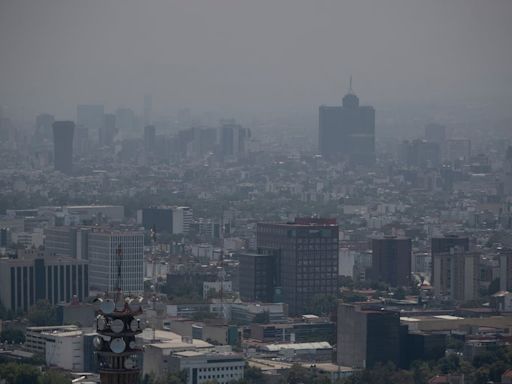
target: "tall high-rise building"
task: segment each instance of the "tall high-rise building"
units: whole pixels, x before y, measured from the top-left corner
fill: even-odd
[[[467,251],[469,250],[469,238],[464,236],[454,235],[447,235],[439,237],[432,237],[431,242],[431,251],[432,255],[440,253],[449,253],[451,248],[460,247]]]
[[[319,111],[319,148],[320,152],[325,158],[335,160],[350,160],[355,164],[372,165],[375,161],[375,111],[373,107],[369,106],[359,106],[359,99],[352,90],[351,84],[349,91],[343,98],[342,106],[320,106]]]
[[[53,125],[54,153],[54,165],[56,170],[69,175],[73,173],[73,140],[75,125],[72,121],[55,121]]]
[[[222,123],[220,130],[220,153],[223,159],[231,159],[236,160],[244,157],[247,153],[247,141],[250,136],[250,131],[237,124],[231,120],[227,120]]]
[[[479,279],[480,269],[480,253],[469,251],[461,247],[456,246],[450,248],[448,252],[440,252],[432,253],[432,283],[434,290],[434,295],[438,298],[462,302],[474,300],[478,298]]]
[[[135,132],[137,125],[137,120],[135,114],[132,109],[126,108],[118,108],[116,111],[116,128],[119,133],[126,132]]]
[[[90,148],[89,135],[89,130],[86,126],[80,125],[76,125],[73,143],[74,152],[75,156],[79,157],[86,156],[88,153]]]
[[[277,298],[277,294],[281,284],[280,283],[281,274],[280,269],[280,257],[274,253],[262,254],[245,252],[237,255],[239,262],[239,289],[241,299],[245,301],[257,301],[267,303],[274,302]]]
[[[77,105],[77,126],[86,128],[92,137],[99,137],[99,133],[104,124],[104,105]]]
[[[104,231],[92,232],[88,234],[88,244],[90,275],[90,284],[91,290],[111,293],[115,291],[118,268],[118,256],[117,252],[118,248],[122,248],[121,265],[121,273],[122,277],[121,286],[122,291],[129,293],[139,293],[143,292],[143,256],[144,236],[143,232],[137,231],[127,231],[105,230]]]
[[[400,316],[399,312],[367,308],[362,305],[340,303],[338,304],[337,341],[337,360],[338,364],[355,368],[370,368],[379,363],[393,362],[397,367],[400,362]]]
[[[500,286],[500,290],[505,291],[512,291],[512,249],[508,248],[503,248],[498,251],[499,256]]]
[[[2,286],[0,296],[2,303],[8,310],[17,311],[25,311],[42,299],[54,305],[61,302],[71,302],[75,296],[80,302],[89,296],[88,266],[86,261],[78,260],[65,257],[57,257],[47,256],[36,251],[21,251],[16,259],[0,259],[0,279]]]
[[[410,285],[411,267],[411,257],[412,247],[410,238],[402,238],[394,236],[384,236],[386,237],[372,239],[372,266],[370,274],[371,280],[384,282],[395,287]]]
[[[432,237],[431,242],[431,257],[432,270],[431,283],[438,295],[449,290],[451,282],[451,266],[452,262],[449,256],[457,248],[459,253],[469,251],[469,238],[465,236],[461,236],[452,234],[436,237]]]
[[[56,227],[48,227],[44,229],[45,240],[44,238],[45,255],[56,257],[66,257],[79,259],[79,260],[88,258],[88,235],[91,229],[71,226],[58,226]]]
[[[54,116],[49,114],[41,114],[36,117],[35,134],[38,140],[47,140],[52,141],[52,127],[55,120]]]
[[[149,125],[144,127],[144,148],[147,156],[148,155],[155,151],[156,141],[156,133],[155,126],[151,125]]]
[[[152,96],[148,94],[144,95],[144,101],[143,122],[144,126],[147,126],[151,124],[152,101]]]
[[[429,168],[436,167],[440,164],[441,158],[441,151],[439,143],[416,139],[412,141],[404,141],[401,146],[401,150],[402,160],[407,166],[412,167]]]
[[[290,314],[303,314],[315,297],[329,295],[336,295],[337,289],[338,261],[339,229],[335,219],[296,218],[294,222],[288,223],[257,223],[257,246],[259,253],[273,253],[279,255],[280,261],[281,281],[283,302],[289,305]]]
[[[114,143],[114,139],[116,132],[116,120],[114,114],[104,114],[104,122],[103,126],[99,129],[99,143],[100,147],[112,147]]]

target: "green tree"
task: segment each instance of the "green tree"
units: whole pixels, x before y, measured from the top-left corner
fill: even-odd
[[[366,369],[360,372],[356,372],[351,376],[338,382],[341,384],[415,384],[413,373],[402,370],[397,370],[392,363],[389,363],[384,365],[378,364],[371,369]]]
[[[411,365],[411,370],[413,375],[414,383],[417,384],[427,384],[429,379],[434,376],[431,368],[427,362],[421,361],[414,361]]]
[[[72,382],[70,378],[62,373],[54,370],[50,370],[40,375],[38,380],[38,384],[71,384]]]
[[[337,298],[333,295],[315,295],[310,301],[306,309],[307,312],[320,316],[325,316],[329,315],[336,310],[337,302]]]
[[[36,367],[25,364],[9,363],[4,364],[0,364],[0,379],[4,379],[7,384],[39,384],[38,382],[40,374],[39,370]]]
[[[246,365],[244,369],[244,377],[241,381],[240,379],[240,384],[266,384],[266,379],[261,369],[253,367]]]
[[[0,334],[0,342],[5,343],[17,344],[24,343],[25,341],[25,336],[22,330],[13,328],[7,328],[9,329],[4,329]]]
[[[437,363],[437,367],[439,371],[443,374],[455,373],[459,371],[461,367],[461,360],[459,356],[454,354],[451,354],[447,356],[440,359]]]
[[[30,308],[27,314],[27,317],[31,324],[38,326],[57,325],[57,321],[56,310],[48,301],[40,300],[35,305]]]
[[[405,290],[401,287],[400,287],[394,292],[394,296],[393,297],[398,300],[404,300],[405,298]]]
[[[314,367],[308,368],[304,367],[300,365],[294,364],[289,370],[284,381],[288,384],[330,384],[330,379],[325,375],[321,373]]]

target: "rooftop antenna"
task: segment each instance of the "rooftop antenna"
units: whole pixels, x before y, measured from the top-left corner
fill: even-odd
[[[352,75],[350,75],[349,86],[349,93],[353,93],[352,82]]]

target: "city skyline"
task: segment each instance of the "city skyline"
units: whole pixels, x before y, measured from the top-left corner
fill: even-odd
[[[507,16],[512,11],[510,1],[495,1],[491,5],[478,1],[424,2],[413,4],[398,0],[382,2],[314,2],[284,0],[279,2],[233,3],[227,0],[206,4],[153,1],[147,4],[113,1],[103,5],[97,2],[62,2],[51,0],[34,4],[26,1],[4,2],[0,5],[0,51],[9,53],[4,59],[0,80],[5,85],[0,92],[0,103],[19,115],[22,108],[30,115],[49,111],[63,119],[74,119],[75,104],[102,104],[109,108],[120,106],[129,107],[144,115],[144,94],[152,95],[153,116],[165,115],[167,110],[190,107],[229,116],[313,110],[315,105],[336,103],[345,92],[347,79],[352,74],[356,88],[373,105],[480,104],[491,101],[510,107],[512,97],[510,89],[512,53],[508,44],[511,28]]]

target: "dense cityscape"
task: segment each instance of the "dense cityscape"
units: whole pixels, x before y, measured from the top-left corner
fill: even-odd
[[[0,99],[0,384],[102,383],[107,384],[465,384],[512,383],[512,113],[490,102],[434,103],[417,107],[380,105],[364,95],[365,80],[350,76],[336,80],[338,97],[325,106],[321,98],[302,114],[262,115],[257,118],[185,106],[161,111],[162,100],[148,90],[134,92],[140,105],[129,107],[108,103],[64,101],[72,115],[48,110],[32,115],[9,106],[7,96]]]

